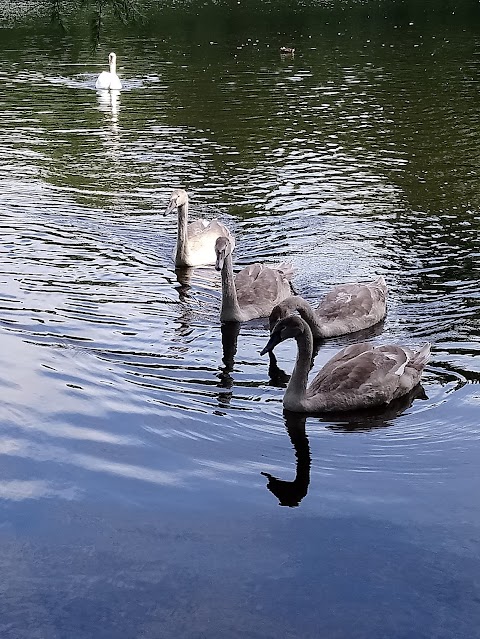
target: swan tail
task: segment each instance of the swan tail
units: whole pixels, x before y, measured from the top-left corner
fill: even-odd
[[[429,359],[431,352],[431,344],[427,342],[420,350],[416,352],[414,357],[412,363],[417,370],[422,370],[425,365]]]
[[[386,282],[383,275],[379,276],[379,277],[372,281],[372,284],[379,287],[384,288],[386,287]]]
[[[295,269],[291,263],[282,262],[282,263],[275,267],[278,270],[283,274],[285,278],[289,281],[291,280],[294,274]]]

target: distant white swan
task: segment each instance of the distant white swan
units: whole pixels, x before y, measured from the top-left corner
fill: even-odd
[[[287,410],[310,413],[336,411],[345,411],[385,405],[409,392],[420,382],[421,374],[430,354],[430,344],[426,344],[418,351],[395,345],[375,346],[369,343],[359,343],[348,346],[339,352],[325,364],[309,386],[307,386],[313,351],[313,337],[308,325],[300,316],[290,315],[276,323],[268,343],[260,354],[271,352],[278,343],[290,338],[296,339],[297,345],[297,356],[294,368],[283,399],[283,405]]]
[[[220,237],[227,237],[234,248],[235,241],[228,228],[215,218],[209,222],[203,219],[197,220],[188,224],[188,193],[182,189],[175,189],[172,194],[166,211],[166,215],[176,208],[178,212],[177,243],[174,253],[175,265],[191,267],[213,264],[216,262],[215,241]]]
[[[379,322],[385,317],[387,289],[385,279],[381,276],[372,282],[344,284],[334,287],[324,298],[314,311],[307,301],[299,296],[288,297],[274,308],[270,316],[270,331],[274,327],[277,321],[297,311],[309,326],[315,339],[321,339],[350,333],[365,329]]]
[[[102,72],[97,79],[96,84],[96,89],[109,90],[118,90],[122,89],[122,84],[116,72],[116,54],[112,52],[109,55],[109,66],[110,70],[109,72],[105,71]]]

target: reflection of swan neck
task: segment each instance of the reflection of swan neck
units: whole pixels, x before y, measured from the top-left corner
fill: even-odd
[[[110,92],[111,102],[112,121],[117,121],[119,102],[120,91],[116,90],[111,90]]]
[[[222,359],[225,366],[225,371],[228,372],[232,371],[234,366],[234,359],[237,349],[237,342],[240,329],[240,324],[235,322],[230,322],[228,323],[222,324],[221,329],[222,339],[223,357]]]
[[[311,367],[311,362],[313,351],[313,338],[312,333],[308,325],[304,322],[304,331],[296,336],[297,348],[297,355],[294,368],[284,396],[284,404],[290,410],[302,409],[302,403],[305,398],[309,372]]]
[[[281,506],[295,507],[299,505],[303,498],[307,495],[310,482],[310,477],[311,457],[308,439],[305,430],[306,417],[301,417],[299,422],[298,415],[294,414],[290,417],[285,412],[286,422],[286,426],[289,437],[295,452],[296,462],[296,472],[294,481],[285,481],[277,478],[266,472],[261,473],[268,478],[267,488],[277,497]]]
[[[303,427],[301,428],[296,425],[292,427],[288,425],[288,419],[287,422],[287,431],[295,451],[295,455],[297,460],[296,473],[294,483],[304,491],[304,497],[307,493],[310,480],[310,476],[311,456],[308,439],[305,430],[305,421],[303,421]]]
[[[225,257],[221,272],[222,284],[222,297],[221,320],[226,321],[239,321],[241,314],[241,310],[238,301],[235,285],[231,251]]]
[[[177,238],[177,245],[175,261],[178,266],[189,262],[188,257],[188,201],[185,201],[184,203],[178,206],[178,215]]]

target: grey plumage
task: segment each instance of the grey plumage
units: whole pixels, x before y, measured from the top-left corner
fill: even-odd
[[[369,343],[362,343],[351,345],[343,349],[327,362],[307,388],[308,376],[313,349],[313,337],[308,324],[300,317],[292,315],[277,322],[273,330],[271,337],[262,354],[273,350],[277,344],[286,339],[292,338],[296,340],[298,349],[295,366],[285,393],[283,402],[286,409],[299,412],[321,412],[350,410],[387,404],[393,400],[407,393],[419,383],[423,369],[429,357],[431,346],[427,343],[417,352],[405,347],[394,345],[375,346]]]
[[[343,284],[333,288],[324,298],[316,309],[312,308],[308,302],[299,296],[292,296],[287,298],[274,307],[270,316],[270,329],[272,330],[278,320],[287,316],[297,311],[308,324],[315,339],[320,339],[355,332],[370,327],[383,319],[386,313],[386,305],[387,289],[385,279],[381,276],[372,282]]]
[[[284,263],[276,267],[271,267],[258,263],[245,267],[234,278],[232,259],[232,247],[228,238],[221,237],[217,239],[215,247],[217,257],[215,268],[222,272],[222,305],[220,317],[222,321],[236,321],[240,322],[262,317],[268,317],[273,307],[283,299],[291,294],[290,280],[294,271],[289,265]]]

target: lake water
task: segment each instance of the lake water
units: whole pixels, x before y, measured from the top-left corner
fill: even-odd
[[[82,19],[68,24],[65,36],[38,16],[0,29],[0,591],[0,636],[4,639],[364,639],[470,639],[480,636],[480,488],[479,239],[480,178],[477,163],[480,133],[478,12],[465,3],[463,11],[431,13],[408,7],[371,10],[365,5],[255,11],[247,6],[170,9],[133,28],[109,23],[95,52]],[[268,361],[258,355],[268,338],[266,323],[258,320],[237,330],[219,325],[220,280],[213,268],[175,272],[172,259],[177,220],[164,212],[173,187],[189,190],[192,217],[219,215],[236,233],[235,263],[292,261],[296,292],[314,302],[336,284],[384,275],[390,289],[386,322],[361,337],[375,343],[432,344],[432,358],[423,376],[424,395],[366,416],[325,418],[283,415],[281,380],[269,376]],[[114,48],[125,90],[113,97],[97,94],[93,83]],[[359,336],[328,340],[317,354],[315,369]],[[295,355],[294,342],[277,348],[279,367],[290,373]],[[279,57],[281,45],[296,46],[295,57]]]

